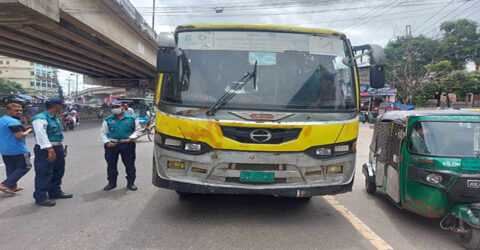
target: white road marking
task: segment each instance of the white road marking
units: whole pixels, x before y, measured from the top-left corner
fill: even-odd
[[[333,196],[325,196],[324,198],[327,202],[345,218],[351,223],[354,228],[378,250],[393,250],[393,248],[385,241],[381,238],[374,232],[364,223],[344,206],[339,203]]]

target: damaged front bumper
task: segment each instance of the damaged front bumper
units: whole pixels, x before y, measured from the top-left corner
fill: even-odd
[[[201,155],[189,155],[156,147],[154,154],[154,169],[153,183],[158,187],[189,193],[241,194],[256,194],[295,197],[309,197],[317,195],[333,195],[352,191],[355,163],[355,155],[351,154],[327,159],[315,159],[303,153],[280,153],[258,152],[228,151],[217,150]],[[240,178],[244,171],[265,172],[273,173],[275,177],[270,183],[246,183]],[[335,172],[328,171],[335,168]]]

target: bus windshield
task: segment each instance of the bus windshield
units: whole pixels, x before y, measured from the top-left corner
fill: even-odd
[[[174,104],[206,108],[215,103],[229,88],[234,83],[240,79],[257,63],[257,84],[247,84],[241,89],[237,91],[235,97],[222,107],[223,109],[274,110],[316,110],[329,112],[342,111],[354,111],[356,107],[356,99],[355,86],[352,75],[352,67],[348,65],[350,54],[345,42],[341,38],[333,36],[322,36],[306,34],[250,31],[194,31],[178,33],[177,43],[182,55],[178,76],[170,77],[165,83],[165,88],[161,100]]]

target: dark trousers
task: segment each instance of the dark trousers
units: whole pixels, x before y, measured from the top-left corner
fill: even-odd
[[[56,153],[56,160],[52,161],[47,160],[48,155],[48,151],[45,149],[41,149],[37,144],[34,148],[35,156],[34,164],[35,170],[35,188],[34,197],[37,202],[41,202],[46,200],[49,196],[53,196],[57,195],[62,192],[61,185],[65,170],[65,157],[64,150],[63,146],[53,146]]]
[[[7,178],[2,184],[11,189],[17,188],[17,183],[31,168],[30,157],[30,153],[25,154],[8,156],[2,156],[4,163],[6,167],[6,174]]]
[[[126,170],[126,178],[129,185],[134,184],[136,176],[136,169],[135,165],[136,153],[136,143],[120,143],[115,146],[110,148],[105,146],[105,159],[107,163],[107,169],[108,181],[112,184],[116,184],[117,180],[118,172],[118,168],[117,168],[119,156],[121,156],[122,161],[125,166]]]

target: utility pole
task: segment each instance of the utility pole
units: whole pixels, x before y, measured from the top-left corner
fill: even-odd
[[[76,75],[76,87],[75,96],[75,100],[78,96],[78,86],[79,88],[78,83],[79,85],[78,80],[78,73],[74,74]]]
[[[155,32],[155,24],[156,8],[156,0],[153,0],[153,4],[152,19],[152,28]]]
[[[69,97],[71,94],[71,79],[69,78],[67,78],[67,89],[68,91],[67,92]]]

